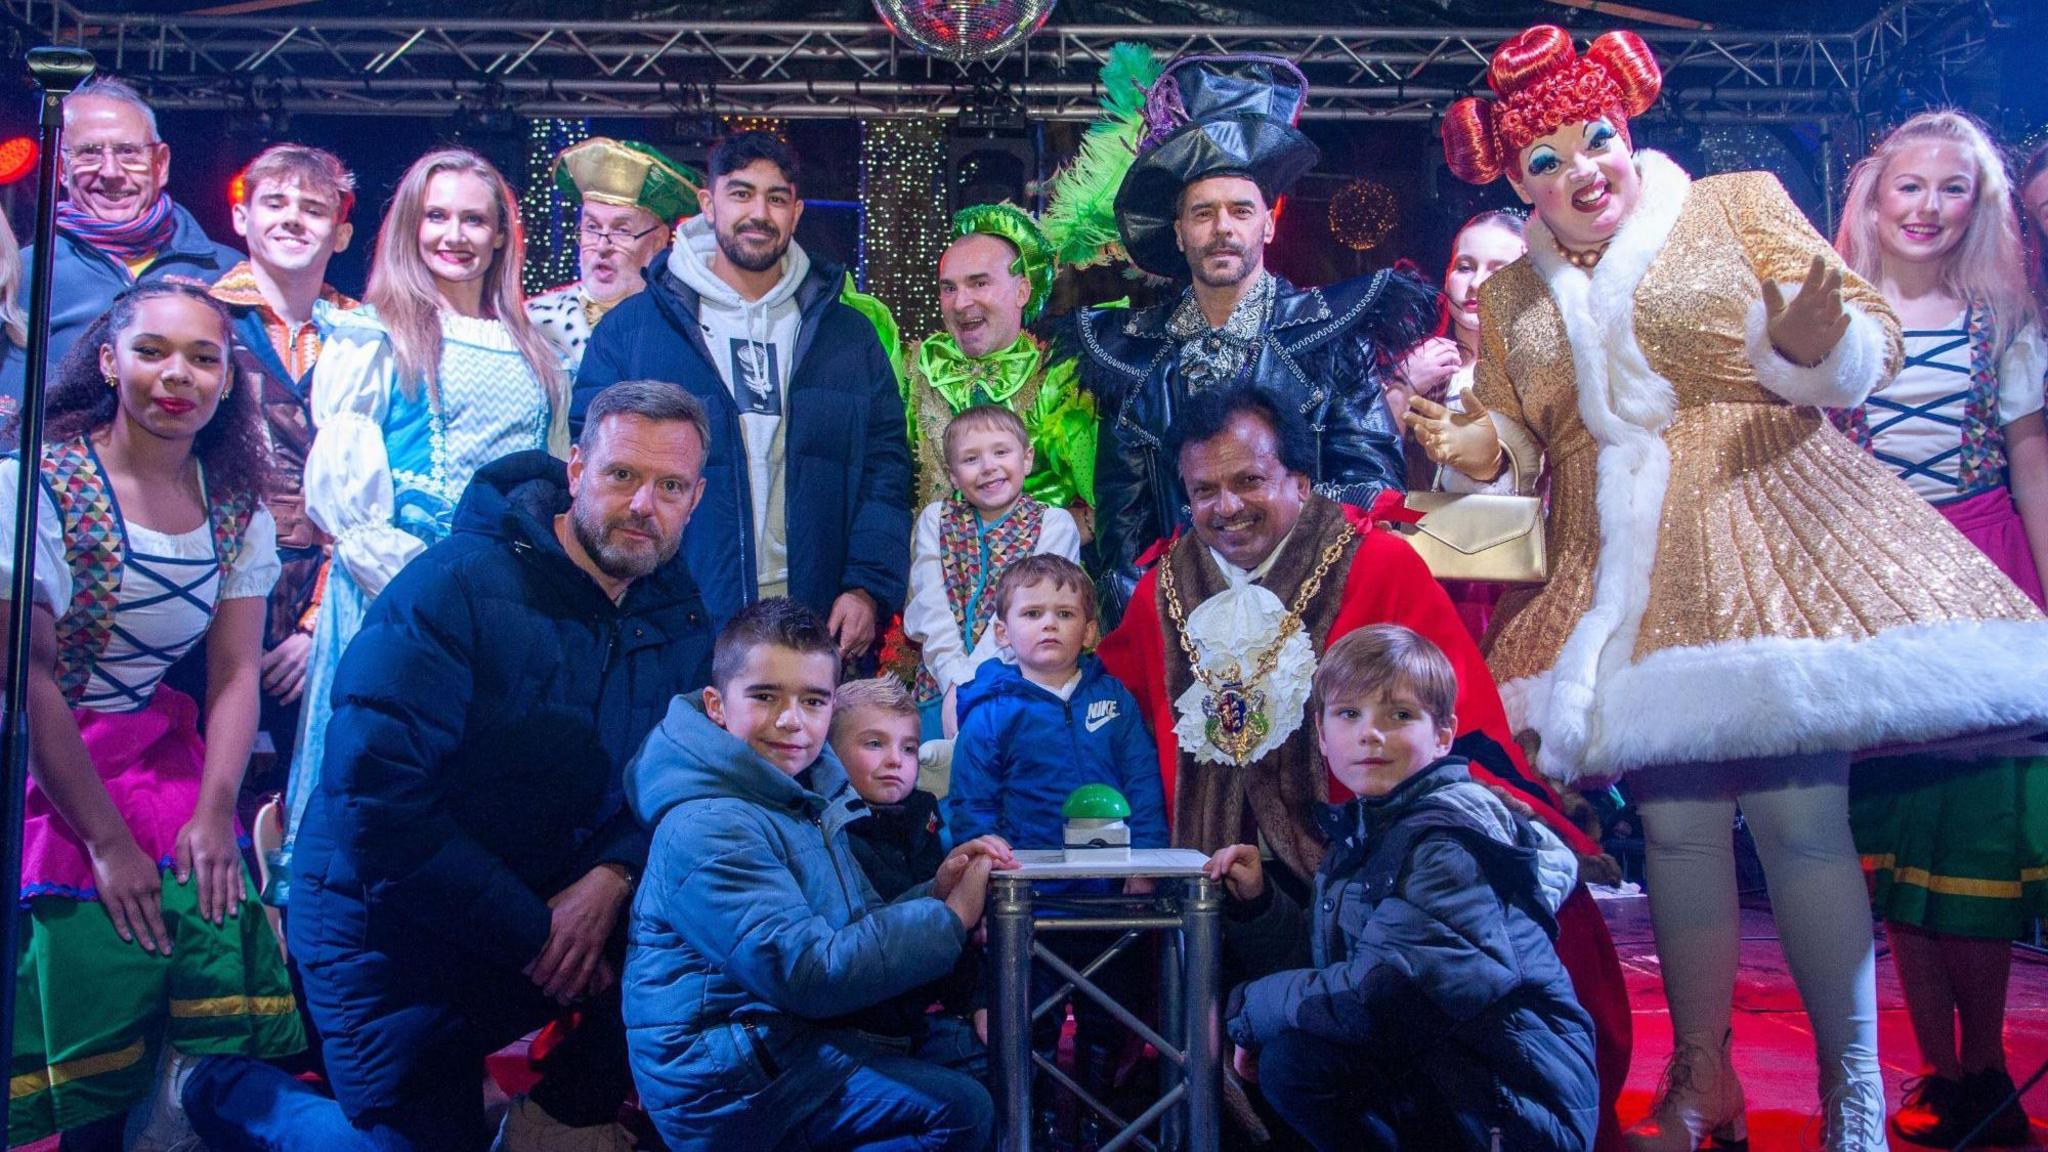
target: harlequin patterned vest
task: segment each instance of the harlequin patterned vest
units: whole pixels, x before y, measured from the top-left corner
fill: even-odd
[[[117,609],[125,551],[124,534],[111,489],[94,452],[83,437],[47,445],[41,456],[41,477],[57,509],[74,590],[72,598],[56,622],[57,684],[75,707],[81,699],[94,666],[110,641]],[[239,555],[256,503],[244,496],[209,497],[208,515],[223,579]]]

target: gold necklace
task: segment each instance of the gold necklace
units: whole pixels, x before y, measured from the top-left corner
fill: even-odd
[[[1566,261],[1583,270],[1590,272],[1598,265],[1608,245],[1604,243],[1595,248],[1576,252],[1566,247],[1563,242],[1553,235],[1553,244],[1558,252]]]
[[[1302,615],[1329,570],[1356,534],[1355,526],[1346,521],[1338,538],[1321,553],[1318,563],[1300,589],[1273,642],[1255,657],[1251,673],[1246,675],[1240,662],[1219,675],[1203,668],[1197,648],[1188,636],[1170,555],[1160,565],[1160,584],[1179,643],[1189,662],[1191,675],[1211,693],[1203,702],[1206,740],[1234,763],[1242,766],[1250,752],[1269,733],[1271,725],[1265,711],[1266,693],[1255,686],[1271,674],[1286,643],[1302,625]]]

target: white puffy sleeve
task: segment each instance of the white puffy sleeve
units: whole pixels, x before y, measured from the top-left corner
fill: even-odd
[[[939,548],[940,525],[944,503],[937,500],[927,505],[919,515],[913,536],[913,554],[909,580],[909,597],[902,616],[905,635],[921,645],[923,661],[944,692],[972,675],[968,655],[948,601]]]
[[[1998,401],[2000,424],[2008,424],[2044,408],[2044,384],[2048,384],[2048,347],[2038,326],[2030,325],[2017,335],[2000,359]]]
[[[36,534],[33,599],[60,616],[64,613],[73,593],[73,586],[62,537],[62,525],[56,508],[47,491],[38,483],[38,509],[35,522]],[[13,578],[13,540],[16,528],[14,511],[19,478],[17,460],[0,458],[0,538],[8,541],[8,546],[0,549],[0,598],[4,598]]]
[[[1069,511],[1048,506],[1043,511],[1040,536],[1033,553],[1057,555],[1080,564],[1080,538],[1078,525]]]
[[[269,507],[259,507],[245,529],[242,545],[234,563],[229,568],[220,593],[220,600],[268,596],[281,573],[281,565],[276,544],[276,524]]]
[[[382,428],[398,372],[389,337],[377,326],[359,322],[340,324],[323,347],[313,375],[312,412],[317,432],[303,471],[306,513],[334,539],[334,556],[368,597],[376,596],[390,579],[426,546],[421,540],[393,525],[395,493]]]

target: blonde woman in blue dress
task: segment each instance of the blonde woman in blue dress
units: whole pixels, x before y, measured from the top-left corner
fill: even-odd
[[[288,901],[289,859],[300,821],[318,777],[331,710],[328,696],[335,669],[375,596],[416,556],[449,533],[456,504],[475,470],[507,453],[540,448],[567,455],[566,387],[556,355],[526,317],[521,281],[525,248],[513,191],[495,168],[476,153],[452,148],[428,153],[407,171],[382,222],[363,308],[339,316],[315,372],[312,403],[318,432],[305,467],[306,512],[334,539],[333,559],[308,673],[305,712],[287,797],[288,817],[284,850],[272,863],[269,901]]]

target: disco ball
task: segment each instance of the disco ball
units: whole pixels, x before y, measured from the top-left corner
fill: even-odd
[[[1057,0],[873,0],[878,14],[891,31],[921,52],[955,62],[979,61],[1001,56],[1040,28],[1049,16]]]

